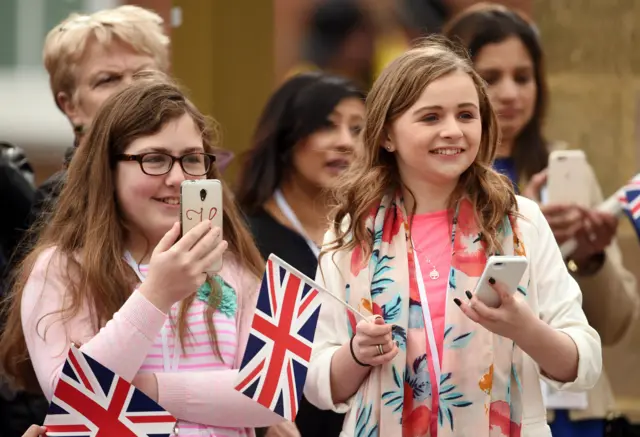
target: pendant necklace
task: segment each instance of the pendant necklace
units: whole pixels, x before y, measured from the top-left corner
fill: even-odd
[[[434,281],[440,278],[440,274],[434,263],[432,262],[431,261],[430,257],[424,257],[425,260],[432,268],[429,274],[429,278]],[[445,248],[439,255],[436,259],[440,258],[447,250],[451,250],[451,248],[448,244]],[[422,253],[422,250],[417,251]]]
[[[436,259],[440,258],[447,250],[451,251],[453,257],[454,252],[454,243],[457,227],[459,208],[459,201],[456,205],[456,207],[451,226],[451,241],[439,255]],[[440,274],[435,265],[431,261],[430,257],[425,257],[426,262],[431,265],[432,269],[429,274],[429,278],[434,281],[440,278]],[[422,250],[418,250],[416,246],[414,248],[418,253]]]
[[[440,278],[440,274],[436,267],[434,263],[432,263],[430,257],[425,257],[426,262],[432,267],[432,269],[429,274],[429,278],[434,281]],[[440,258],[447,250],[453,251],[453,240],[455,237],[455,231],[457,223],[457,220],[454,216],[452,235],[452,241],[450,245],[448,245],[444,248],[436,259]],[[417,251],[421,253],[421,250]]]
[[[440,276],[439,272],[437,271],[436,266],[432,263],[431,262],[429,258],[426,259],[426,260],[428,264],[429,264],[432,266],[432,270],[429,274],[430,279],[433,280],[437,280]]]

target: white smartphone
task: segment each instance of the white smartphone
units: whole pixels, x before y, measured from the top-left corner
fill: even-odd
[[[223,229],[223,208],[222,185],[220,181],[215,179],[203,179],[199,180],[186,180],[181,183],[180,197],[181,205],[181,224],[182,236],[204,220],[211,220],[213,225]],[[222,257],[206,272],[212,274],[221,270],[222,266]],[[222,238],[222,231],[219,240],[219,242]]]
[[[505,285],[509,291],[515,292],[518,285],[522,277],[528,266],[528,261],[526,257],[522,256],[491,256],[488,260],[485,268],[474,292],[478,299],[486,305],[490,307],[495,308],[499,306],[501,301],[499,296],[489,283],[489,278],[494,278],[496,282],[499,282]]]
[[[550,152],[547,174],[547,188],[546,199],[548,203],[570,203],[577,204],[581,206],[589,206],[590,201],[589,196],[590,190],[585,188],[589,185],[590,172],[589,165],[585,153],[581,150],[558,150]]]

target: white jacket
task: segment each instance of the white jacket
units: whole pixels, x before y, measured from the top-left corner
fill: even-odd
[[[543,403],[540,384],[540,377],[559,390],[584,390],[593,387],[599,378],[602,368],[602,351],[599,334],[589,325],[582,309],[582,296],[579,286],[568,272],[548,223],[535,202],[518,196],[519,213],[518,225],[528,258],[531,281],[527,290],[527,301],[536,314],[551,326],[569,335],[577,345],[579,356],[578,375],[575,381],[568,383],[552,381],[541,375],[539,366],[526,354],[522,380],[524,400],[523,405],[522,437],[550,437],[551,433],[546,420],[546,411]],[[319,408],[347,414],[343,430],[354,430],[356,417],[350,411],[353,398],[343,404],[333,404],[330,385],[330,367],[333,354],[339,347],[350,340],[347,329],[346,313],[342,307],[330,297],[322,293],[322,308],[315,336],[313,351],[304,392],[309,401]],[[349,276],[348,272],[341,273],[335,265],[349,265],[344,259],[348,252],[329,253],[322,257],[317,276],[317,282],[341,298],[345,298],[345,281]],[[334,237],[330,231],[324,241],[331,241]],[[343,431],[340,437],[353,437],[349,432]]]

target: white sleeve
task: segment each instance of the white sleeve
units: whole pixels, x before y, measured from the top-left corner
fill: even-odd
[[[350,409],[351,399],[347,403],[335,404],[332,399],[330,371],[333,354],[344,344],[350,340],[347,326],[348,320],[345,307],[325,293],[320,293],[321,308],[314,340],[314,344],[304,391],[306,398],[314,405],[323,410],[332,410],[339,413],[344,413]],[[339,265],[338,259],[347,255],[340,253],[327,253],[321,257],[316,277],[316,282],[327,290],[345,301],[345,284],[337,264]],[[329,242],[329,234],[324,240]]]
[[[577,283],[570,274],[567,269],[550,227],[540,209],[535,204],[532,221],[537,233],[538,242],[532,254],[532,268],[531,273],[537,284],[537,288],[540,317],[553,328],[568,335],[577,346],[579,359],[577,378],[573,382],[561,383],[550,379],[542,374],[543,379],[557,390],[584,390],[592,388],[599,379],[602,369],[602,354],[601,341],[597,332],[589,324],[582,308],[582,293]]]

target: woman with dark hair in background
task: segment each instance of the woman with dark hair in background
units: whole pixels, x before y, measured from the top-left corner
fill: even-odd
[[[500,122],[502,140],[494,166],[509,177],[516,187],[520,188],[524,195],[540,202],[540,192],[546,182],[545,171],[550,150],[568,147],[560,142],[549,142],[543,136],[542,129],[547,101],[547,93],[543,64],[543,52],[535,25],[521,14],[501,6],[486,3],[471,7],[454,18],[444,29],[445,35],[461,42],[469,51],[477,71],[488,84],[488,91]],[[567,261],[567,266],[579,284],[583,294],[583,308],[591,325],[599,332],[603,345],[612,346],[621,340],[637,317],[638,303],[635,277],[623,267],[621,251],[614,239],[618,223],[614,216],[592,209],[603,201],[602,191],[594,176],[592,184],[574,189],[589,191],[590,205],[549,204],[541,206],[559,245],[574,237],[580,244]],[[605,373],[588,396],[588,408],[581,410],[556,410],[550,425],[554,436],[604,436],[605,417],[614,412],[614,398]]]
[[[336,179],[352,162],[364,115],[363,93],[348,80],[320,73],[312,72],[295,76],[282,85],[270,98],[257,125],[252,146],[246,158],[236,198],[246,215],[260,251],[265,258],[274,253],[311,278],[315,277],[319,247],[327,227],[330,207],[327,190],[332,187]],[[300,434],[304,437],[320,436],[325,437],[338,436],[342,427],[343,415],[317,409],[303,399],[296,421]]]

